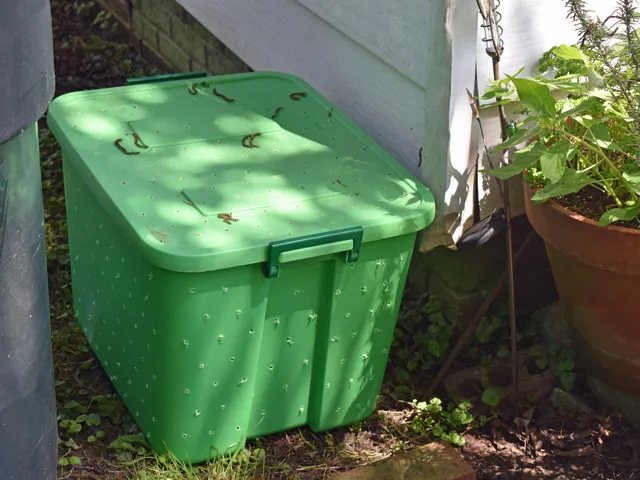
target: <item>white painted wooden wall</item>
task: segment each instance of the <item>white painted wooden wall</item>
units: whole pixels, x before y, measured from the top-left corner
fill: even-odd
[[[198,20],[255,70],[276,70],[301,76],[316,87],[432,189],[440,206],[438,221],[427,233],[424,249],[456,240],[467,225],[472,212],[470,175],[479,148],[478,131],[470,113],[466,89],[472,90],[476,64],[481,91],[491,75],[491,61],[484,52],[475,0],[177,0]],[[502,70],[513,74],[524,64],[532,74],[540,54],[557,44],[575,42],[575,35],[564,9],[564,0],[502,0],[501,11],[505,45]],[[482,114],[489,146],[499,143],[499,127],[494,110]],[[483,189],[483,214],[487,214],[498,203],[495,188]],[[608,13],[616,0],[591,0],[592,8]],[[418,150],[424,143],[426,147],[422,169],[418,168]]]

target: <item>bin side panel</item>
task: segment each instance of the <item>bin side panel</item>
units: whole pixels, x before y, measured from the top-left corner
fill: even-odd
[[[271,288],[264,327],[263,341],[258,367],[258,381],[252,409],[250,436],[256,437],[285,430],[306,424],[309,407],[309,399],[313,366],[313,358],[317,325],[329,312],[321,310],[323,297],[329,293],[336,255],[316,259],[282,264],[279,277],[271,279]]]
[[[359,261],[353,264],[336,263],[332,291],[325,298],[329,314],[318,325],[310,408],[308,423],[313,430],[322,431],[360,421],[370,415],[375,408],[383,380],[416,235],[410,234],[365,244],[362,248]]]
[[[210,272],[193,274],[164,271],[160,279],[161,296],[173,299],[165,305],[165,324],[159,335],[167,361],[160,375],[163,388],[161,420],[158,434],[177,457],[193,463],[242,450],[250,433],[250,419],[252,403],[259,375],[257,371],[270,284],[261,272],[258,264]]]
[[[178,459],[195,463],[243,448],[247,435],[269,284],[257,265],[203,273],[177,273],[158,268],[144,260],[98,203],[71,164],[64,164],[75,314],[93,349],[123,401],[154,449],[159,452],[169,449]]]

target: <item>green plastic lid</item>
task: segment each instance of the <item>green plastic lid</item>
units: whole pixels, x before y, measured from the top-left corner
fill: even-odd
[[[434,200],[428,189],[315,90],[301,79],[281,73],[256,73],[152,82],[99,90],[69,93],[52,101],[47,121],[62,147],[63,154],[109,214],[149,261],[163,268],[185,272],[199,272],[268,261],[270,243],[362,226],[363,243],[418,231],[431,223],[435,214]]]

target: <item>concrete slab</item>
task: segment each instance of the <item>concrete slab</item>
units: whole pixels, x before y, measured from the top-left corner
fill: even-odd
[[[378,462],[351,470],[331,477],[334,480],[475,480],[476,476],[472,468],[461,456],[457,451],[450,446],[442,443],[435,442],[406,452],[400,453]]]

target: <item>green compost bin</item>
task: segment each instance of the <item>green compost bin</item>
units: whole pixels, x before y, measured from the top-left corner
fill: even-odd
[[[247,439],[306,425],[318,432],[365,419],[376,407],[417,231],[429,225],[435,214],[434,200],[428,189],[307,83],[294,76],[276,73],[252,73],[201,78],[180,78],[63,95],[52,102],[47,122],[62,146],[75,314],[91,345],[122,399],[153,447],[159,451],[168,449],[180,459],[195,463],[243,448]]]

